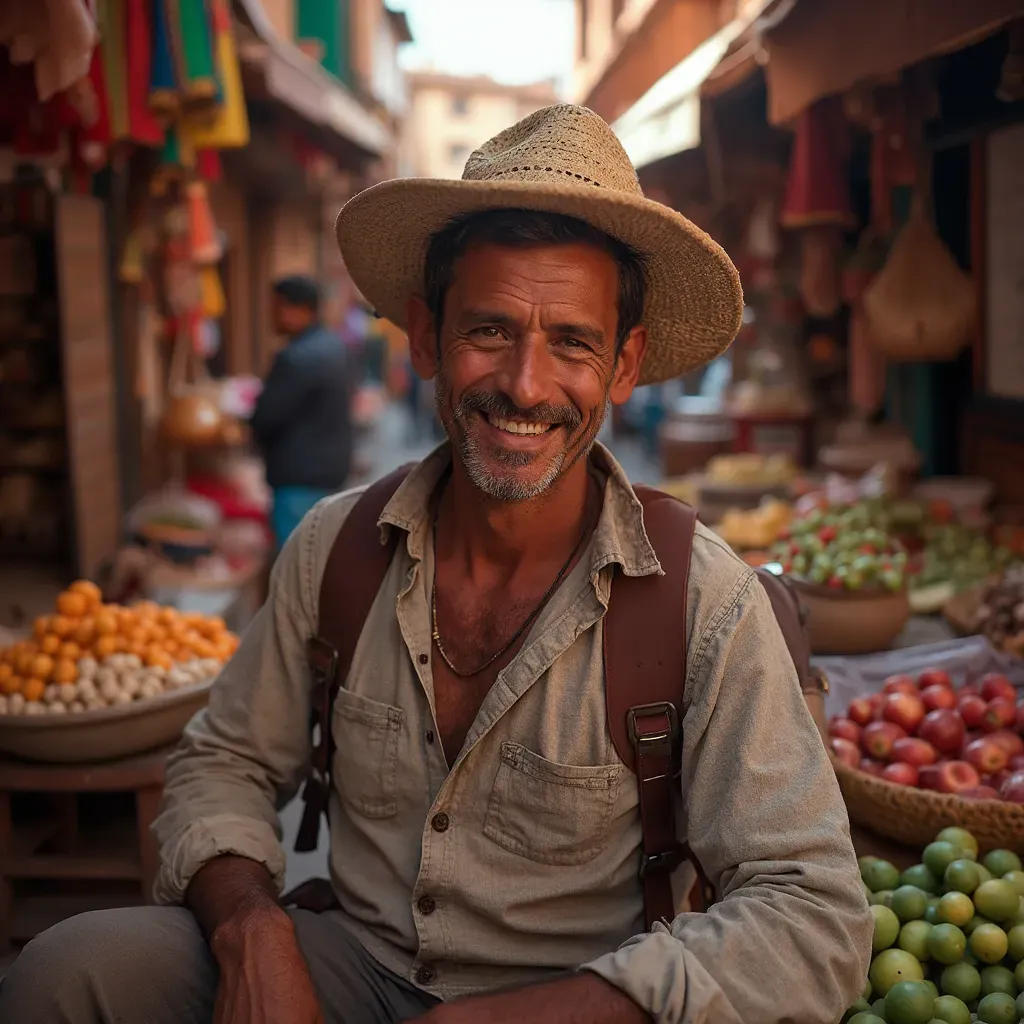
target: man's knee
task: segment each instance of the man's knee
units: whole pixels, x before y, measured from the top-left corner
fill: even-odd
[[[52,1019],[82,1024],[108,1020],[172,1021],[202,1020],[215,995],[216,970],[205,943],[190,913],[180,908],[139,907],[89,913],[70,918],[40,934],[25,947],[0,985],[0,1020],[45,1022]]]

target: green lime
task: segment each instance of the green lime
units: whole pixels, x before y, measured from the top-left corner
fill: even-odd
[[[971,1015],[966,1003],[953,995],[944,995],[936,999],[933,1008],[933,1017],[949,1024],[971,1024]]]
[[[882,951],[874,959],[869,970],[869,978],[875,992],[884,998],[892,987],[902,981],[924,981],[924,975],[921,963],[912,955],[902,950],[889,948]]]
[[[1011,884],[1001,879],[982,882],[975,891],[973,895],[973,901],[979,913],[993,921],[998,922],[1006,921],[1015,916],[1020,898]]]
[[[943,880],[950,891],[958,891],[968,895],[974,892],[980,882],[978,865],[970,860],[960,859],[953,862],[947,867]]]
[[[848,1024],[887,1024],[884,1018],[879,1017],[871,1012],[860,1012],[850,1019]]]
[[[976,913],[967,923],[963,928],[968,937],[981,925],[991,923],[988,919]]]
[[[942,972],[940,980],[940,987],[943,993],[954,996],[966,1003],[971,1003],[980,996],[981,980],[979,971],[974,967],[966,963],[959,963],[945,968]]]
[[[995,924],[984,924],[975,929],[969,940],[971,952],[981,961],[987,964],[997,964],[1006,954],[1008,950],[1008,939],[1006,933]]]
[[[940,901],[939,897],[931,896],[928,900],[928,905],[925,913],[924,920],[932,925],[941,923],[941,918],[939,914]]]
[[[878,858],[872,858],[861,865],[861,875],[862,879],[872,892],[895,889],[899,883],[899,871],[894,865]]]
[[[922,856],[922,861],[936,878],[942,878],[948,865],[955,860],[963,858],[960,849],[951,843],[944,841],[932,843],[925,847]]]
[[[931,980],[926,978],[923,983],[928,987],[933,999],[938,998],[940,994],[937,985]]]
[[[1017,914],[1007,923],[1009,928],[1019,924],[1024,924],[1024,895],[1021,895],[1019,900]]]
[[[918,864],[907,869],[900,875],[899,884],[903,886],[914,886],[929,894],[940,895],[939,880],[924,864]]]
[[[871,1009],[870,1003],[863,999],[858,999],[844,1014],[842,1018],[842,1024],[846,1024],[855,1016],[859,1014],[870,1013]]]
[[[897,916],[903,922],[918,920],[923,918],[927,909],[928,901],[928,896],[923,890],[911,885],[902,885],[893,892],[891,908]]]
[[[1010,872],[1024,870],[1024,865],[1018,855],[1010,850],[1002,849],[997,849],[989,852],[982,860],[982,864],[997,878],[1001,878]]]
[[[983,864],[977,864],[976,866],[978,871],[979,885],[991,880],[995,877]]]
[[[1024,960],[1023,960],[1017,964],[1014,973],[1014,979],[1019,991],[1024,992]]]
[[[979,1003],[977,1011],[977,1020],[983,1024],[1019,1024],[1013,997],[1003,993],[993,993],[983,997]]]
[[[943,923],[933,927],[927,939],[928,949],[931,958],[944,965],[952,965],[961,961],[966,950],[967,944],[967,938],[959,928],[951,924]]]
[[[861,998],[866,1002],[870,1001],[873,994],[872,986],[870,980],[866,980],[864,989]]]
[[[897,983],[890,989],[885,998],[886,1021],[890,1024],[927,1024],[931,1020],[934,1003],[934,997],[926,984],[921,981],[902,981]]]
[[[872,1006],[872,1014],[884,1020],[885,1020],[885,1001],[883,997],[875,1000]]]
[[[1006,967],[999,965],[992,965],[981,969],[981,992],[982,996],[997,992],[1002,992],[1015,998],[1017,994],[1017,986],[1012,972]]]
[[[889,907],[894,890],[889,890],[881,890],[872,893],[869,899],[869,905],[879,905]]]
[[[1017,892],[1019,896],[1024,897],[1024,871],[1020,870],[1015,870],[1006,873],[1002,876],[1003,880],[1011,885]]]
[[[979,849],[977,841],[970,832],[962,828],[956,827],[947,827],[940,831],[936,837],[935,841],[942,842],[948,842],[960,849],[972,852],[976,858]]]
[[[1024,961],[1024,925],[1014,925],[1007,933],[1008,941],[1008,953],[1011,960],[1016,963]]]
[[[895,943],[900,931],[899,919],[893,911],[887,907],[875,905],[870,908],[874,921],[874,930],[872,942],[873,951],[877,952],[887,949]]]
[[[910,953],[923,962],[928,960],[930,956],[928,942],[933,926],[922,920],[916,920],[905,923],[900,931],[897,942],[898,947]]]
[[[1024,990],[1018,996],[1015,1003],[1015,1008],[1019,1018],[1024,1021]]]
[[[943,895],[939,900],[937,913],[940,922],[952,924],[961,928],[969,922],[974,915],[975,909],[970,897],[963,893],[954,890]]]

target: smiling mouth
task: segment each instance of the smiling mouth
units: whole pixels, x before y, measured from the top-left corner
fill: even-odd
[[[518,436],[535,436],[544,434],[551,430],[555,424],[547,423],[518,421],[509,419],[492,414],[485,414],[487,421],[491,426],[508,434]]]

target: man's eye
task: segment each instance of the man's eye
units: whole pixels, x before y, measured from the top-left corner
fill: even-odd
[[[578,339],[570,337],[564,338],[562,343],[568,348],[581,350],[589,348],[586,343]]]
[[[497,340],[503,337],[503,333],[500,328],[489,326],[482,326],[474,329],[471,333],[486,340]]]

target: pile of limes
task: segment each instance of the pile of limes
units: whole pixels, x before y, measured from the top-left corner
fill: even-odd
[[[841,1018],[850,1024],[1015,1024],[1024,1019],[1024,871],[1020,857],[1009,850],[992,850],[979,860],[978,842],[967,830],[947,827],[923,851],[922,862],[901,873],[893,864],[875,857],[861,857],[859,866],[874,919],[873,957],[864,994]]]

